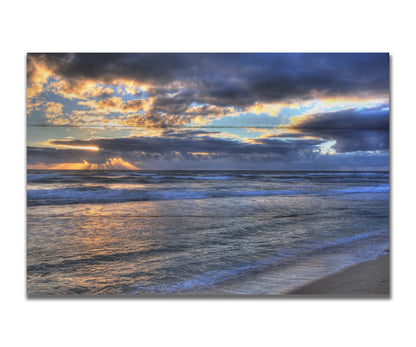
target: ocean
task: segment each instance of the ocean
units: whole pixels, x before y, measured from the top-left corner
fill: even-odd
[[[27,170],[27,293],[31,296],[58,295],[242,295],[285,294],[296,287],[354,264],[376,258],[389,248],[389,172],[306,172],[272,171],[81,171]]]

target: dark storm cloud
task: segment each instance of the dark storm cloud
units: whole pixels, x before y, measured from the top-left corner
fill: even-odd
[[[258,140],[254,143],[241,142],[237,140],[206,136],[200,137],[187,135],[182,137],[141,137],[110,139],[81,140],[65,141],[52,141],[51,144],[58,145],[91,146],[98,146],[103,152],[107,151],[112,152],[116,151],[121,153],[138,151],[139,152],[160,153],[162,154],[174,152],[186,153],[191,152],[203,152],[233,154],[256,154],[273,153],[285,155],[304,150],[312,146],[322,143],[320,140],[298,140],[291,142],[280,139],[264,139]]]
[[[40,111],[34,116],[49,124],[79,126],[112,125],[157,128],[141,134],[149,134],[154,137],[100,138],[85,140],[49,140],[43,144],[61,149],[28,147],[28,164],[45,163],[104,163],[110,158],[120,158],[131,163],[150,161],[164,161],[165,168],[175,161],[187,169],[198,162],[208,165],[215,160],[223,160],[225,167],[238,167],[251,161],[254,168],[304,168],[323,167],[331,169],[331,163],[341,166],[344,162],[354,169],[354,160],[364,168],[370,151],[380,151],[372,156],[372,165],[379,167],[388,167],[388,155],[380,159],[380,153],[389,149],[389,117],[388,104],[376,108],[344,109],[358,100],[357,104],[373,105],[388,101],[389,87],[389,54],[28,54],[28,94],[29,106],[44,98],[48,103],[44,105],[45,115]],[[258,130],[262,137],[238,141],[233,134],[252,136],[255,130],[214,132],[179,128],[185,125],[203,125],[225,116],[236,116],[230,125],[248,124],[255,127],[267,116],[259,113],[269,113],[270,124],[276,125],[290,122],[287,133],[282,126],[275,132]],[[345,110],[317,114],[297,116],[315,107],[316,105],[333,110],[339,105]],[[69,145],[78,146],[97,146],[101,150],[69,149]],[[334,156],[321,154],[330,153],[328,141],[334,141],[331,148],[338,152]]]
[[[389,130],[389,105],[381,105],[373,108],[355,109],[350,109],[338,111],[314,114],[298,117],[302,119],[300,122],[295,122],[293,128],[306,129],[384,129]]]
[[[55,73],[69,80],[90,79],[109,82],[119,79],[134,80],[151,86],[149,93],[156,97],[155,104],[166,108],[164,92],[181,90],[185,92],[169,98],[170,107],[175,107],[174,112],[178,113],[192,102],[223,107],[230,106],[242,109],[257,102],[277,102],[312,98],[316,94],[327,96],[366,93],[372,95],[388,95],[389,81],[389,54],[179,54],[30,54],[28,62],[28,80],[30,81],[34,61],[42,61]]]
[[[302,116],[300,121],[296,122],[291,127],[301,132],[293,134],[290,133],[277,135],[278,137],[311,136],[336,141],[333,147],[337,153],[342,153],[362,151],[381,151],[389,149],[389,112],[386,105],[373,108],[343,110],[335,112],[321,113],[310,115],[306,117]]]
[[[28,147],[28,163],[33,164],[42,163],[73,162],[85,160],[101,163],[112,157],[122,157],[123,159],[138,160],[151,157],[156,158],[171,159],[179,154],[187,158],[193,158],[193,153],[208,153],[212,156],[222,156],[234,160],[243,160],[248,157],[255,160],[266,160],[271,157],[287,161],[309,157],[315,155],[314,148],[323,142],[322,140],[303,140],[289,141],[277,138],[271,139],[259,139],[251,143],[241,142],[236,140],[209,136],[215,134],[201,131],[192,131],[185,133],[176,133],[171,130],[167,130],[162,137],[141,137],[85,140],[60,140],[50,141],[51,145],[92,146],[100,147],[100,151],[94,152],[83,150],[61,149]]]
[[[98,163],[104,163],[109,156],[104,156],[99,152],[69,149],[57,149],[53,148],[33,147],[27,146],[27,161],[29,165],[32,164],[47,163],[45,164],[58,163],[70,163],[86,161],[92,161]]]
[[[323,137],[334,139],[336,142],[333,147],[337,153],[342,153],[362,151],[383,151],[389,149],[389,131],[381,129],[382,130],[332,130],[322,131],[320,135]]]
[[[174,96],[164,95],[163,94],[156,97],[153,103],[152,112],[161,112],[166,113],[172,115],[180,115],[186,112],[190,107],[192,102],[195,98],[195,92],[186,90],[185,91],[179,92]]]

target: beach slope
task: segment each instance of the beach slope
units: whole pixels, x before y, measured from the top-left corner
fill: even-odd
[[[360,295],[367,296],[384,296],[388,297],[390,293],[389,288],[389,255],[381,255],[378,259],[362,263],[349,267],[331,275],[313,282],[294,290],[288,294],[317,295],[354,296]]]

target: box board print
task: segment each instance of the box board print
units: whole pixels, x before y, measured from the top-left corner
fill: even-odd
[[[27,295],[32,296],[62,295],[201,296],[254,295],[389,295],[389,54],[181,54],[27,54]]]

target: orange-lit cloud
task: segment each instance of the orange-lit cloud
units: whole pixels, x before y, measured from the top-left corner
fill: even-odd
[[[46,105],[45,115],[48,120],[51,120],[60,116],[62,116],[62,110],[63,106],[61,103],[53,102],[47,102]]]
[[[216,153],[202,152],[190,152],[190,154],[200,156],[216,155]]]
[[[139,83],[133,80],[123,79],[113,79],[111,83],[118,86],[118,91],[119,93],[124,95],[125,94],[137,95],[141,93],[143,91],[147,91],[149,88],[149,84]]]
[[[109,97],[114,94],[114,90],[109,87],[110,86],[105,86],[99,82],[86,79],[82,79],[74,81],[69,81],[64,79],[59,76],[54,75],[55,80],[50,82],[48,85],[48,90],[67,99],[71,100],[76,99],[86,100],[87,98],[96,97],[104,98]]]
[[[29,117],[32,115],[30,115],[33,110],[37,110],[40,111],[42,106],[44,105],[44,101],[38,100],[33,99],[35,98],[28,98],[27,101],[27,113]]]
[[[27,73],[28,149],[28,162],[37,168],[78,169],[137,168],[123,159],[141,166],[166,161],[163,168],[170,168],[170,162],[190,161],[245,161],[249,158],[267,161],[273,156],[283,162],[312,160],[316,154],[347,153],[378,150],[388,152],[388,137],[389,71],[387,54],[332,55],[324,54],[44,54],[28,54]],[[65,141],[68,134],[72,135],[72,141]],[[371,129],[376,127],[382,129],[376,132]],[[379,107],[378,113],[371,109]],[[354,130],[346,132],[344,128]]]
[[[53,76],[53,73],[47,65],[40,61],[30,60],[29,58],[27,69],[28,74],[28,78],[27,97],[28,100],[35,97],[43,91],[46,84],[47,84],[49,77]]]
[[[77,99],[84,100],[88,100],[91,98],[100,98],[102,99],[110,97],[117,91],[119,94],[124,95],[128,94],[137,96],[149,88],[145,85],[142,85],[129,80],[116,79],[111,81],[95,80],[84,78],[73,80],[74,79],[68,80],[59,75],[53,74],[49,70],[49,74],[47,77],[53,77],[53,80],[49,82],[46,88],[49,91],[70,100]],[[43,89],[38,92],[33,94],[37,96]],[[43,83],[47,83],[47,81],[42,80]],[[42,77],[45,74],[41,74]]]
[[[147,103],[141,99],[136,99],[132,100],[124,101],[119,97],[112,97],[108,98],[96,101],[97,100],[79,101],[77,104],[88,107],[96,113],[104,114],[113,113],[126,113],[137,112],[143,110],[143,106]]]
[[[300,102],[291,102],[269,103],[264,103],[256,102],[255,104],[247,108],[247,112],[253,113],[256,114],[266,114],[272,116],[277,116],[283,108],[298,109],[302,106]]]

